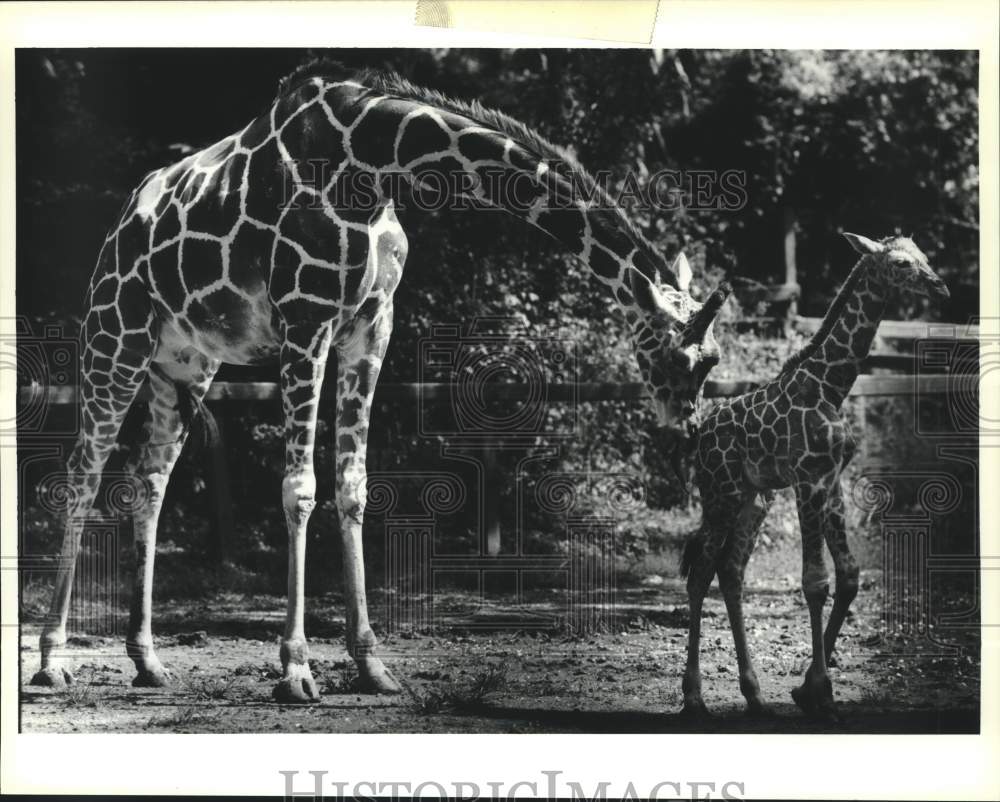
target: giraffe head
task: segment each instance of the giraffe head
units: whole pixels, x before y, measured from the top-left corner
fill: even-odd
[[[874,241],[863,236],[845,232],[846,238],[858,253],[870,260],[869,273],[883,288],[890,288],[938,299],[947,299],[950,294],[946,284],[929,266],[926,257],[909,238],[898,236],[887,237],[879,241]]]
[[[694,413],[698,394],[709,372],[719,361],[719,349],[712,330],[714,319],[731,291],[728,284],[721,284],[702,305],[688,295],[692,274],[684,253],[677,257],[672,268],[676,284],[662,284],[657,280],[651,280],[638,271],[630,271],[631,287],[635,302],[633,333],[637,361],[643,378],[653,398],[659,426],[680,432]]]

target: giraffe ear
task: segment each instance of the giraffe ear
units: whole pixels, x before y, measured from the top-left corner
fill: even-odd
[[[639,271],[631,268],[628,272],[632,294],[639,308],[648,313],[654,313],[664,311],[657,296],[658,292],[652,281]]]
[[[687,292],[689,288],[692,278],[692,271],[684,253],[680,251],[674,262],[671,269],[677,278],[680,291]]]
[[[862,255],[876,254],[885,250],[881,244],[861,235],[845,232],[844,235],[856,252]]]

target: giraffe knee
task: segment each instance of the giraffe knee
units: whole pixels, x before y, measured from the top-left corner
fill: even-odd
[[[315,478],[312,472],[289,473],[284,478],[282,487],[283,505],[287,519],[295,525],[305,525],[315,505]]]
[[[842,565],[838,566],[836,578],[836,596],[849,604],[857,595],[859,588],[859,567],[856,561],[853,557],[849,556]]]
[[[339,475],[337,486],[336,496],[339,513],[345,518],[358,523],[362,523],[367,499],[367,476],[364,468],[348,468]]]
[[[825,568],[813,568],[809,567],[804,570],[802,580],[802,588],[806,601],[810,604],[817,603],[820,605],[824,604],[829,594],[829,580]]]
[[[743,574],[742,565],[727,560],[718,570],[719,583],[720,589],[725,597],[738,599],[742,597],[743,581]]]
[[[132,487],[133,500],[128,511],[132,514],[137,523],[151,517],[155,519],[163,502],[170,474],[163,470],[148,471],[144,476],[134,470],[129,474]]]
[[[65,626],[51,625],[45,628],[40,637],[39,643],[41,652],[45,654],[55,649],[63,648],[67,642]]]

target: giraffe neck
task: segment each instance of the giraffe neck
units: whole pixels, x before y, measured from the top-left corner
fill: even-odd
[[[885,310],[884,290],[877,281],[867,260],[863,258],[854,268],[828,312],[814,340],[803,350],[802,357],[791,373],[793,383],[807,375],[818,379],[822,396],[837,407],[844,401],[860,371],[861,363],[868,355]]]
[[[414,186],[413,201],[426,200],[429,189],[434,206],[457,200],[475,208],[501,209],[548,233],[582,261],[600,282],[608,286],[626,311],[633,303],[628,272],[632,268],[653,279],[658,259],[651,245],[629,221],[621,208],[572,158],[517,121],[474,104],[470,106],[409,85],[382,87],[352,82],[330,83],[316,79],[278,99],[273,116],[279,121],[289,114],[294,118],[306,114],[312,120],[299,122],[295,128],[329,134],[329,160],[341,175],[373,174],[375,191],[367,194],[372,207],[397,194],[399,179]],[[357,203],[358,193],[346,199],[349,206]],[[415,97],[405,96],[406,92],[422,93]],[[307,155],[315,160],[315,148]],[[293,162],[297,155],[289,149]]]

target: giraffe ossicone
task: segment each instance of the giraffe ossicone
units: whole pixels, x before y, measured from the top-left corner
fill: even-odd
[[[681,427],[718,352],[711,323],[727,290],[718,289],[704,306],[689,295],[690,270],[682,258],[676,276],[622,210],[568,154],[519,121],[475,103],[461,103],[392,75],[367,71],[349,75],[333,65],[320,63],[303,67],[284,80],[272,105],[240,131],[144,178],[133,192],[104,243],[90,286],[81,339],[81,435],[68,461],[68,476],[77,491],[69,508],[49,622],[41,638],[41,668],[33,682],[61,686],[69,676],[62,657],[81,517],[89,512],[124,415],[145,382],[152,388],[150,411],[131,469],[150,480],[150,496],[134,515],[137,568],[126,647],[137,668],[136,685],[161,685],[168,677],[154,652],[151,622],[156,527],[168,479],[187,433],[178,409],[181,398],[201,401],[221,363],[279,363],[286,446],[282,498],[289,534],[288,611],[280,653],[284,675],[274,694],[282,702],[308,702],[319,696],[309,667],[304,622],[305,532],[317,491],[313,456],[320,391],[330,350],[336,351],[336,496],[343,542],[347,643],[370,690],[397,693],[399,685],[374,653],[376,639],[368,619],[361,537],[366,485],[365,456],[372,397],[392,328],[394,291],[401,277],[409,244],[388,189],[399,176],[423,188],[433,176],[466,179],[438,182],[446,191],[482,207],[499,207],[552,235],[583,261],[623,308],[641,372],[654,396],[663,425]],[[526,198],[515,199],[498,188],[517,186]]]
[[[841,475],[856,451],[856,442],[841,408],[870,349],[888,299],[900,291],[947,299],[947,286],[929,267],[925,256],[908,237],[888,237],[878,242],[855,234],[844,235],[861,256],[830,307],[821,326],[810,342],[787,362],[774,380],[744,395],[717,404],[699,426],[694,462],[703,509],[702,528],[685,544],[681,572],[686,575],[690,612],[688,658],[683,680],[684,713],[697,716],[707,713],[702,697],[699,658],[701,605],[713,578],[717,574],[728,613],[737,655],[740,687],[751,714],[767,713],[746,639],[742,608],[743,575],[775,491],[791,487],[795,491],[802,539],[802,588],[810,614],[812,660],[801,686],[792,691],[794,700],[808,716],[836,718],[831,682],[827,669],[840,629],[858,589],[858,566],[847,545]],[[824,541],[834,561],[836,582],[833,607],[824,633],[821,614],[830,589],[823,557]]]

